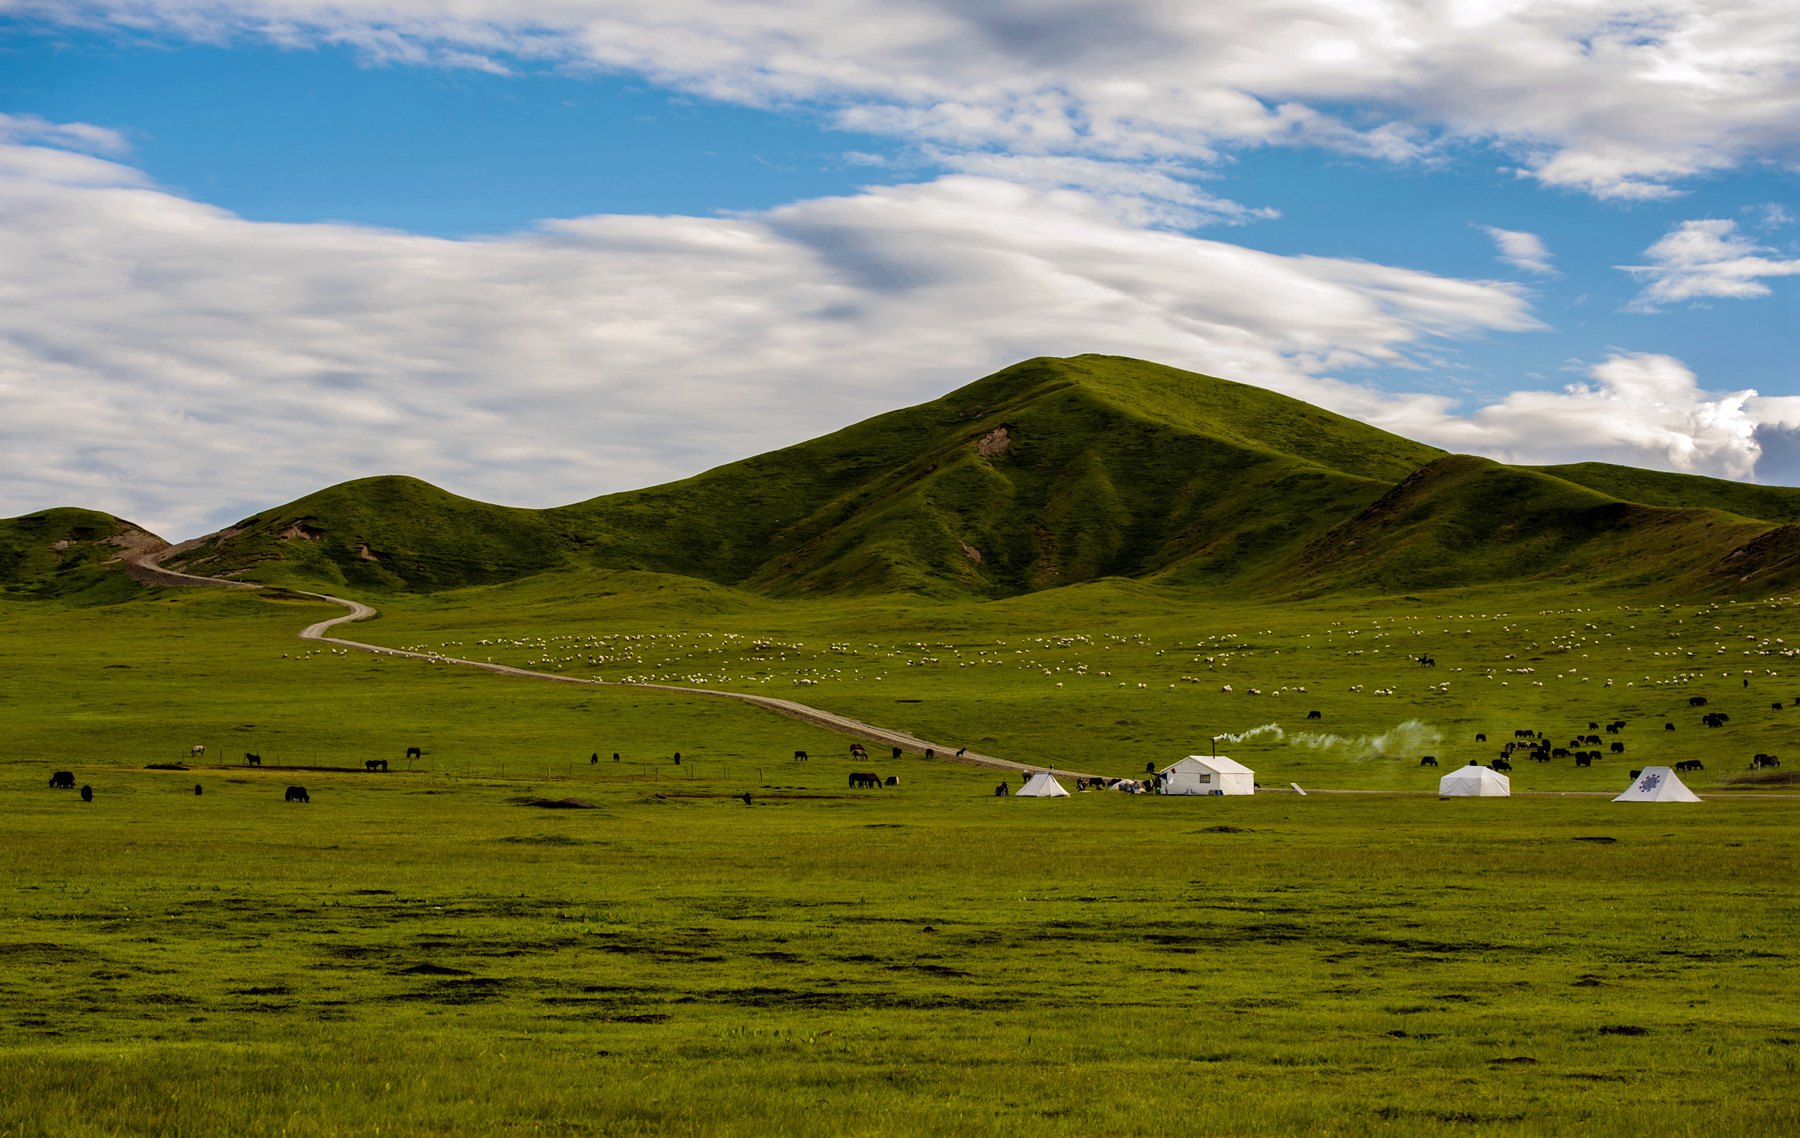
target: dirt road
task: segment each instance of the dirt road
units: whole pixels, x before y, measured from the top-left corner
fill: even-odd
[[[357,601],[311,592],[301,594],[346,607],[348,613],[309,625],[298,634],[302,639],[378,654],[480,669],[501,674],[568,684],[662,691],[687,696],[733,700],[758,707],[847,736],[855,740],[919,754],[931,750],[937,760],[1013,772],[1048,770],[1060,777],[1095,778],[1094,774],[1016,762],[957,748],[792,701],[769,696],[663,684],[627,684],[579,678],[432,653],[395,649],[328,635],[338,625],[377,617],[377,609]],[[252,584],[185,574],[162,568],[161,561],[183,547],[165,546],[150,550],[134,550],[125,558],[135,578],[147,584],[169,587],[222,586],[236,588],[261,588]]]

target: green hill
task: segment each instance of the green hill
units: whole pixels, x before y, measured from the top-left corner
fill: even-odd
[[[131,523],[108,514],[76,508],[60,508],[0,521],[0,595],[13,598],[65,599],[86,603],[105,603],[128,598],[140,588],[126,572],[121,556],[130,548],[162,544],[161,540]]]
[[[462,498],[414,478],[385,475],[343,483],[243,520],[166,561],[167,566],[198,575],[239,577],[270,583],[327,583],[376,590],[426,591],[514,579],[566,563],[571,541],[543,511],[503,507]]]
[[[425,591],[507,581],[559,567],[584,567],[687,578],[775,597],[896,593],[937,597],[1004,597],[1113,576],[1266,596],[1342,591],[1406,591],[1513,580],[1606,583],[1658,589],[1765,591],[1797,577],[1800,549],[1800,492],[1592,464],[1534,469],[1451,455],[1262,389],[1117,356],[1026,360],[933,401],[673,483],[541,511],[505,508],[456,497],[411,478],[373,478],[344,484],[255,516],[170,561],[187,571],[285,583],[321,582],[377,590]]]

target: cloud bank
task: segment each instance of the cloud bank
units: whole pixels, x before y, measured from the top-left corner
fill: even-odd
[[[1763,159],[1800,166],[1800,25],[1788,0],[1736,0],[1728,5],[1676,0],[1412,0],[1167,3],[1162,0],[779,0],[725,5],[709,0],[328,0],[12,0],[20,15],[215,42],[251,38],[294,46],[342,44],[387,63],[504,69],[545,64],[630,72],[713,98],[760,106],[810,106],[852,129],[880,132],[951,150],[1088,157],[1094,160],[1211,162],[1233,147],[1315,145],[1389,161],[1425,161],[1448,145],[1492,146],[1524,177],[1608,199],[1651,199],[1676,194],[1680,181]]]
[[[960,174],[727,217],[596,216],[548,222],[529,232],[458,241],[345,224],[260,224],[162,190],[130,166],[88,154],[15,143],[0,154],[0,441],[12,472],[0,488],[0,516],[63,503],[108,509],[172,537],[188,537],[337,481],[379,472],[409,473],[485,500],[540,507],[677,478],[930,398],[1023,357],[1100,352],[1135,355],[1272,388],[1430,443],[1522,462],[1598,458],[1742,478],[1800,419],[1786,401],[1707,393],[1680,361],[1619,352],[1563,393],[1521,392],[1466,416],[1441,394],[1388,394],[1346,379],[1365,365],[1414,366],[1452,341],[1538,327],[1518,286],[1333,258],[1276,255],[1143,225],[1118,195]]]

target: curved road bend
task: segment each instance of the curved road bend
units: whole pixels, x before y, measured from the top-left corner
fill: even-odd
[[[957,757],[955,748],[924,740],[905,732],[879,727],[794,701],[768,696],[665,684],[629,684],[592,680],[437,654],[390,648],[327,635],[336,625],[373,618],[379,611],[369,605],[331,595],[293,590],[300,594],[343,606],[350,612],[311,625],[300,631],[299,638],[367,652],[470,667],[508,675],[580,685],[654,690],[684,695],[736,700],[838,733],[916,752],[934,751],[939,760],[1015,772],[1048,770],[1055,775],[1073,778],[1095,778],[1091,773],[1015,762],[969,751]],[[133,553],[126,559],[136,578],[145,584],[176,587],[219,586],[238,588],[262,588],[255,584],[197,576],[161,568],[160,561],[181,547],[167,546],[153,551]]]

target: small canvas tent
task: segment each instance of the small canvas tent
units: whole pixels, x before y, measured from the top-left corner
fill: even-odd
[[[1440,779],[1439,792],[1441,797],[1495,797],[1510,796],[1510,781],[1507,776],[1491,769],[1472,764],[1447,773]]]
[[[1628,789],[1612,800],[1616,802],[1698,802],[1702,800],[1683,783],[1671,768],[1664,766],[1644,768]]]
[[[1040,771],[1032,774],[1023,787],[1016,792],[1016,796],[1047,797],[1068,796],[1069,792],[1047,771]]]
[[[1173,795],[1249,795],[1255,792],[1254,771],[1227,757],[1191,755],[1162,770],[1162,793]]]

